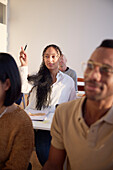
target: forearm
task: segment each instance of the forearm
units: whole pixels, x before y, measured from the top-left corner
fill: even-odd
[[[44,170],[63,170],[63,167],[59,165],[55,164],[52,163],[48,160],[45,164],[43,168],[41,169]]]
[[[55,147],[51,145],[49,155],[49,157],[47,161],[42,169],[43,170],[63,170],[64,161],[65,161],[66,154],[65,150],[56,149]]]

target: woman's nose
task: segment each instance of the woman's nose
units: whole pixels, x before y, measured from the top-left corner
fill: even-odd
[[[51,55],[49,58],[50,63],[51,62],[53,62],[53,59]]]

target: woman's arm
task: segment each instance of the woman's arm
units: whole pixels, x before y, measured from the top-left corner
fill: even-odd
[[[20,59],[21,66],[27,66],[28,64],[28,58],[24,50],[23,51],[23,47],[21,47],[20,55],[19,59]]]
[[[30,89],[31,91],[32,86],[33,85],[29,84],[27,79],[28,75],[28,59],[27,55],[23,49],[23,47],[21,47],[20,55],[19,60],[20,58],[21,67],[19,68],[22,82],[22,93],[29,93]]]

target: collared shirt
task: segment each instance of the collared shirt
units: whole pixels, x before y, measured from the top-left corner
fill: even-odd
[[[84,120],[82,112],[82,107],[85,97],[81,98],[64,104],[62,104],[57,108],[54,116],[52,126],[51,125],[52,144],[53,146],[58,149],[65,149],[67,154],[67,170],[76,170],[74,169],[81,170],[112,170],[113,168],[113,107],[107,112],[105,116],[104,116],[89,127],[87,125]]]
[[[71,76],[74,81],[75,83],[75,90],[78,91],[77,82],[77,75],[75,71],[75,70],[72,69],[68,67],[67,68],[64,73],[70,76],[70,78]]]
[[[50,112],[54,112],[55,110],[55,108],[56,104],[60,104],[71,100],[76,99],[75,83],[74,82],[72,78],[65,74],[60,71],[59,71],[56,77],[57,79],[57,81],[52,85],[51,102],[48,108],[45,108],[46,112],[48,110]],[[24,66],[25,67],[21,67],[20,70],[21,75],[22,79],[22,91],[23,93],[27,93],[31,90],[32,86],[32,85],[28,83],[27,79],[28,71],[28,67]],[[36,109],[36,88],[34,88],[31,93],[30,96],[29,100],[29,104],[26,109]],[[43,107],[42,110],[44,110]]]

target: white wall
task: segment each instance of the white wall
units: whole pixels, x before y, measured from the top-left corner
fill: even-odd
[[[6,52],[7,50],[7,0],[0,0],[0,51],[2,52]]]
[[[103,39],[108,38],[113,38],[113,0],[9,0],[9,12],[8,23],[9,23],[8,30],[8,50],[15,58],[19,65],[18,55],[19,56],[20,47],[25,45],[27,43],[28,45],[27,52],[29,59],[29,71],[30,73],[38,70],[42,59],[41,55],[44,47],[49,44],[53,43],[58,45],[66,56],[68,60],[68,65],[76,70],[78,76],[82,76],[81,65],[82,62],[87,60],[92,52],[100,43]]]

